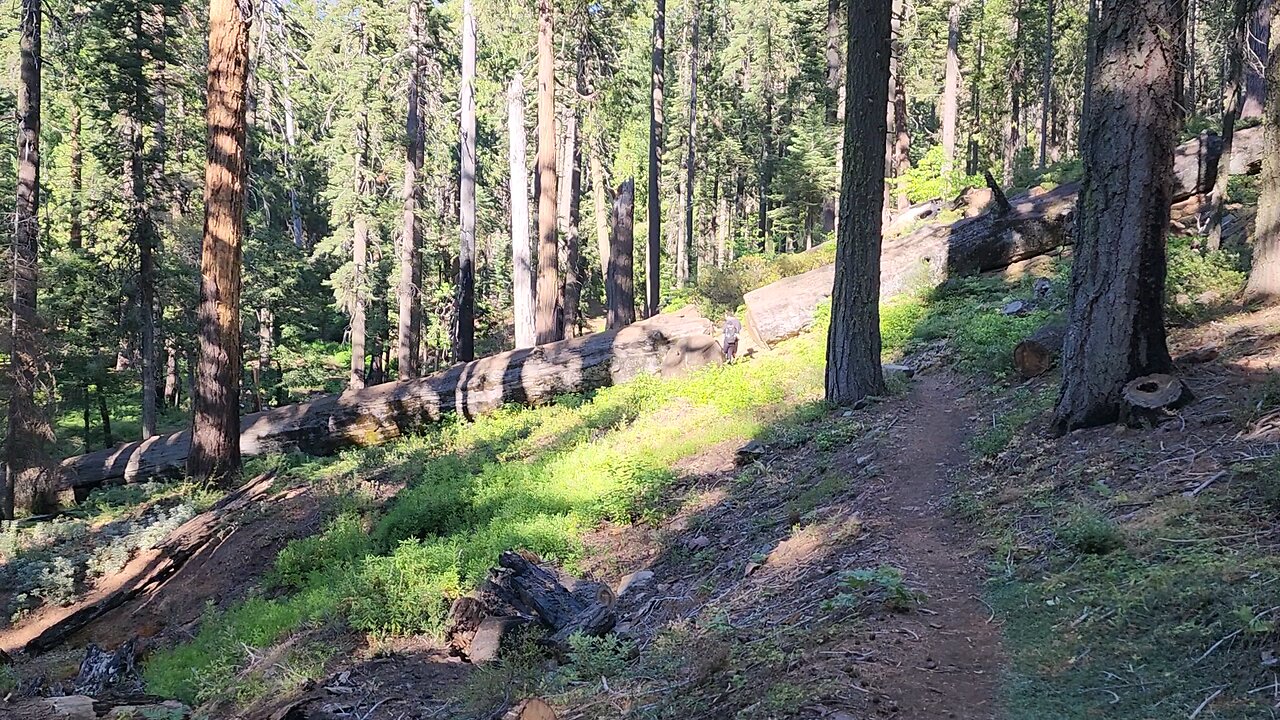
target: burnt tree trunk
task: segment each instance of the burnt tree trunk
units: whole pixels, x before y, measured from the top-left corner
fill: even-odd
[[[455,361],[468,362],[474,359],[475,315],[475,278],[476,166],[476,125],[474,89],[476,66],[476,49],[475,22],[472,12],[471,0],[464,0],[463,7],[460,100],[461,113],[460,146],[460,231],[458,293],[458,327],[455,348]]]
[[[569,115],[566,146],[568,171],[565,246],[565,276],[562,291],[563,337],[573,337],[577,332],[580,321],[580,306],[583,278],[580,226],[581,221],[582,161],[581,136],[581,110],[582,98],[586,93],[586,41],[585,36],[580,39],[575,77],[574,101]]]
[[[886,134],[891,31],[890,4],[850,2],[847,15],[849,72],[846,81],[846,118],[840,214],[840,236],[837,248],[830,327],[827,346],[826,398],[836,405],[847,405],[884,391],[880,357],[881,347],[879,319],[881,227],[884,190],[883,160],[878,143],[863,142],[865,138],[883,138]]]
[[[537,345],[545,344],[559,339],[556,304],[560,289],[558,274],[556,138],[555,117],[555,62],[553,42],[553,13],[552,0],[539,0],[538,59],[538,153],[537,157],[539,180],[538,228],[539,234],[535,324]]]
[[[240,277],[245,200],[246,162],[246,83],[248,71],[248,19],[242,16],[237,0],[211,0],[207,105],[208,144],[205,184],[205,217],[202,247],[200,300],[197,311],[198,356],[193,402],[193,426],[190,455],[185,458],[189,475],[196,480],[232,483],[241,474],[239,392],[241,369],[240,336]]]
[[[634,273],[633,263],[634,249],[634,202],[635,186],[634,179],[628,179],[618,188],[612,207],[612,232],[610,241],[609,266],[606,281],[606,291],[608,307],[607,327],[612,330],[623,327],[635,322]]]
[[[1119,417],[1122,389],[1134,377],[1166,371],[1171,367],[1164,324],[1163,301],[1167,261],[1165,246],[1170,211],[1177,122],[1173,88],[1181,26],[1185,20],[1179,0],[1118,0],[1104,4],[1098,20],[1098,54],[1101,60],[1094,79],[1095,107],[1088,121],[1075,256],[1071,280],[1068,331],[1063,350],[1063,383],[1053,423],[1056,433],[1108,423]]]
[[[651,59],[650,127],[649,140],[647,214],[648,220],[648,240],[646,254],[646,290],[645,317],[651,317],[657,314],[660,303],[661,253],[662,248],[660,179],[664,125],[665,55],[665,36],[666,0],[656,0],[653,23]]]

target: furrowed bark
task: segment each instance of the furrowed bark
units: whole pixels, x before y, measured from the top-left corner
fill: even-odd
[[[212,0],[210,7],[209,65],[207,85],[207,110],[208,140],[205,185],[205,215],[201,262],[200,300],[197,312],[198,351],[193,398],[193,426],[190,455],[184,457],[190,477],[231,483],[240,473],[240,444],[239,387],[241,371],[240,334],[240,276],[245,199],[246,159],[246,83],[248,71],[248,23],[235,0]]]

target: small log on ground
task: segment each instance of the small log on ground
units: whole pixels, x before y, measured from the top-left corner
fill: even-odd
[[[1178,377],[1166,374],[1152,374],[1135,379],[1126,385],[1123,392],[1124,405],[1122,418],[1127,424],[1155,426],[1162,420],[1170,416],[1173,411],[1190,403],[1195,398],[1187,385]]]
[[[1054,323],[1042,327],[1030,336],[1024,339],[1015,346],[1013,357],[1013,364],[1023,378],[1028,379],[1040,376],[1054,367],[1061,353],[1065,337],[1066,327],[1060,323]]]
[[[565,651],[569,636],[578,633],[596,638],[612,631],[617,619],[612,607],[613,593],[602,584],[569,577],[517,552],[503,552],[499,558],[499,566],[491,570],[487,579],[474,594],[457,599],[453,604],[446,627],[446,635],[452,648],[461,655],[476,663],[497,659],[503,645],[514,632],[531,625],[538,625],[545,631],[550,645],[558,651]]]
[[[663,314],[625,328],[492,356],[419,379],[383,384],[245,416],[242,423],[241,452],[246,456],[293,451],[325,456],[345,447],[383,443],[438,420],[451,411],[470,419],[511,403],[541,404],[567,393],[590,391],[629,380],[641,375],[684,371],[719,355],[708,352],[705,340],[714,328],[693,309],[689,307],[677,313]],[[64,484],[80,493],[108,482],[136,482],[183,473],[191,440],[185,431],[63,460]],[[666,365],[670,353],[688,346],[688,351]]]
[[[221,537],[237,514],[243,510],[264,500],[269,496],[275,477],[270,472],[253,480],[228,495],[205,512],[190,519],[171,532],[150,552],[151,558],[141,573],[116,590],[97,600],[68,608],[66,614],[26,644],[25,651],[31,655],[40,654],[56,647],[80,630],[112,610],[134,599],[155,591],[182,568],[187,562],[208,545]]]

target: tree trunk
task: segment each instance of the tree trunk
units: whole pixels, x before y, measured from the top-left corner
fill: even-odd
[[[966,174],[973,175],[980,173],[980,145],[978,140],[982,125],[982,101],[981,91],[985,78],[985,36],[986,0],[979,0],[979,15],[977,28],[976,71],[971,82],[970,91],[972,124],[969,137],[966,168]]]
[[[352,389],[359,389],[365,387],[367,378],[367,295],[368,269],[367,265],[369,233],[369,220],[360,208],[353,222],[353,246],[352,253],[354,270],[352,277],[352,303],[350,329],[350,342],[351,354],[348,387]],[[357,173],[363,172],[358,164]],[[358,181],[362,191],[364,185]]]
[[[961,0],[952,0],[948,15],[948,36],[946,56],[942,110],[941,117],[942,126],[941,133],[944,156],[943,171],[945,178],[955,168],[956,137],[958,112],[958,97],[960,77],[959,57],[958,53],[959,49],[961,10]]]
[[[581,108],[584,96],[588,94],[586,74],[586,36],[582,35],[579,44],[572,107],[568,108],[568,119],[566,131],[567,192],[565,232],[565,275],[562,290],[561,305],[563,316],[562,337],[567,338],[576,336],[580,323],[580,300],[585,270],[582,261],[580,226],[581,222],[581,195],[582,187]]]
[[[165,406],[172,408],[178,407],[180,403],[180,380],[178,364],[178,350],[172,338],[165,341],[166,359],[166,366],[164,396]]]
[[[272,360],[275,318],[274,312],[268,307],[258,308],[256,313],[258,336],[258,350],[255,365],[255,380],[258,398],[257,403],[260,410],[262,404],[270,401],[272,385],[270,378]]]
[[[1280,13],[1271,19],[1269,51],[1265,75],[1266,85],[1266,98],[1263,128],[1262,174],[1260,180],[1261,195],[1259,199],[1252,267],[1245,293],[1247,299],[1270,303],[1280,302],[1280,51]]]
[[[570,142],[572,149],[569,172],[569,198],[566,236],[565,241],[565,275],[562,304],[563,316],[563,337],[567,338],[575,336],[580,322],[580,303],[583,273],[580,235],[581,193],[581,151],[578,139],[578,118],[576,113],[571,117]]]
[[[538,221],[539,233],[535,324],[537,345],[556,341],[560,338],[557,320],[556,303],[560,288],[558,273],[556,136],[555,99],[555,61],[553,41],[553,15],[552,0],[539,0],[538,69],[538,127],[539,133],[538,152],[539,194]]]
[[[207,112],[208,139],[205,181],[205,218],[202,244],[200,301],[197,312],[198,357],[193,404],[193,427],[190,453],[186,460],[188,474],[198,481],[233,482],[240,475],[240,444],[239,387],[241,371],[239,310],[241,285],[240,277],[246,182],[246,86],[248,63],[248,19],[241,15],[237,0],[211,0],[209,15],[209,63],[207,79]]]
[[[887,132],[885,109],[888,99],[891,23],[889,3],[850,2],[847,16],[849,73],[846,82],[845,154],[843,159],[840,225],[827,351],[826,400],[838,405],[848,405],[885,390],[880,361],[881,345],[879,322],[881,214],[884,191],[883,160],[877,143],[860,142],[864,138],[883,138]]]
[[[622,328],[635,322],[634,272],[633,265],[634,243],[634,179],[627,179],[617,190],[612,207],[612,231],[609,256],[610,262],[606,278],[606,292],[608,307],[607,327],[611,330]]]
[[[894,0],[892,7],[891,31],[892,33],[890,67],[892,90],[893,141],[891,170],[894,177],[901,178],[910,170],[910,133],[908,121],[906,90],[903,63],[905,44],[901,39],[901,25],[904,12],[905,0]],[[904,210],[911,205],[904,183],[899,183],[896,203],[898,210]],[[839,142],[844,146],[846,134],[842,132]]]
[[[660,303],[661,259],[661,210],[660,179],[664,129],[665,51],[665,0],[656,0],[651,51],[651,77],[647,212],[648,220],[648,239],[646,257],[646,293],[645,316],[651,317],[657,314]]]
[[[104,448],[111,448],[114,444],[114,438],[111,426],[111,418],[107,394],[105,386],[100,380],[96,386],[97,392],[98,408],[100,420],[102,427],[102,433]]]
[[[517,69],[509,84],[507,93],[509,145],[513,294],[514,331],[516,349],[532,347],[537,344],[534,313],[533,269],[529,233],[529,213],[528,176],[526,166],[526,143],[524,121],[524,94],[521,71]]]
[[[460,225],[461,229],[458,290],[458,330],[455,351],[455,361],[468,362],[474,359],[475,313],[475,231],[476,209],[475,185],[476,181],[476,126],[474,93],[476,56],[475,22],[472,12],[472,0],[463,0],[463,28],[460,90],[461,94],[460,199]]]
[[[684,208],[684,232],[681,239],[683,247],[683,265],[681,272],[684,283],[694,281],[696,269],[693,265],[695,227],[694,222],[695,180],[697,155],[696,151],[697,131],[697,87],[699,56],[699,11],[698,0],[691,0],[690,5],[691,18],[690,71],[690,87],[688,128]]]
[[[80,250],[83,246],[83,224],[82,220],[83,198],[83,158],[82,135],[82,119],[79,94],[75,93],[72,98],[70,110],[70,176],[69,243],[72,250]]]
[[[1008,101],[1010,110],[1004,136],[1004,151],[1003,184],[1008,186],[1013,184],[1016,155],[1022,143],[1020,124],[1023,71],[1020,55],[1015,52],[1009,72]],[[1013,48],[1021,47],[1023,37],[1021,17],[1023,8],[1021,0],[1017,0],[1011,18],[1011,35],[1014,39]]]
[[[828,0],[827,5],[826,42],[825,56],[826,64],[826,88],[828,92],[827,123],[834,125],[839,122],[839,97],[841,76],[842,56],[840,50],[841,37],[839,17],[842,5],[842,0]]]
[[[421,19],[421,4],[419,0],[411,0],[408,9],[408,30],[411,47],[407,89],[405,175],[402,193],[404,204],[401,242],[399,247],[400,273],[397,291],[398,317],[397,340],[398,379],[407,380],[420,375],[418,348],[421,341],[422,311],[418,296],[421,279],[422,228],[417,216],[421,194],[418,179],[423,167],[425,138],[420,112],[420,88],[422,80],[423,37]]]
[[[512,403],[542,404],[562,394],[587,392],[653,373],[674,374],[718,360],[719,352],[708,353],[712,324],[688,310],[657,317],[622,329],[494,355],[426,377],[323,396],[303,404],[278,408],[246,417],[240,445],[247,456],[294,451],[323,456],[347,447],[385,442],[420,429],[451,413],[470,420]],[[135,482],[180,473],[188,446],[188,433],[183,432],[63,460],[65,485],[82,491],[111,481]]]
[[[1198,69],[1196,53],[1197,49],[1199,4],[1197,0],[1188,0],[1188,7],[1187,11],[1188,21],[1186,32],[1187,38],[1187,51],[1185,63],[1185,77],[1186,87],[1184,94],[1188,117],[1198,115],[1198,96],[1197,73]]]
[[[1099,19],[1098,54],[1109,61],[1097,67],[1095,108],[1087,123],[1084,159],[1085,172],[1078,208],[1078,231],[1071,283],[1068,332],[1063,351],[1063,383],[1052,427],[1059,433],[1114,421],[1119,415],[1123,387],[1135,377],[1167,371],[1172,366],[1165,335],[1163,304],[1167,260],[1165,247],[1171,200],[1177,117],[1173,89],[1183,17],[1180,0],[1119,0],[1104,3]]]
[[[1085,138],[1084,127],[1092,112],[1093,81],[1097,59],[1097,32],[1098,0],[1089,0],[1087,13],[1085,34],[1086,50],[1082,104],[1082,113],[1078,123],[1080,128],[1077,134],[1080,145],[1078,151],[1082,152]]]
[[[1268,66],[1271,28],[1271,20],[1275,12],[1275,0],[1257,0],[1251,4],[1253,9],[1250,15],[1249,28],[1247,35],[1247,51],[1251,57],[1251,61],[1247,63],[1244,81],[1244,99],[1240,118],[1258,118],[1263,116],[1265,112],[1266,80],[1260,69]]]
[[[1042,170],[1046,167],[1048,159],[1047,155],[1049,132],[1049,120],[1051,113],[1053,66],[1054,62],[1054,40],[1055,0],[1047,0],[1046,9],[1046,33],[1044,43],[1044,57],[1042,71],[1040,141],[1038,166]]]
[[[52,431],[36,398],[41,351],[41,340],[37,315],[40,169],[41,81],[41,3],[37,0],[22,0],[20,24],[20,79],[17,96],[18,141],[17,156],[17,187],[11,259],[11,341],[7,437],[5,445],[5,466],[0,487],[0,520],[14,519],[16,488],[20,482],[31,484],[33,499],[43,495],[44,444],[52,440]]]
[[[603,152],[602,148],[597,148],[592,153],[590,164],[592,176],[591,180],[593,204],[593,210],[602,283],[607,281],[610,259],[609,222],[609,214],[610,199],[601,156]]]
[[[1251,0],[1236,0],[1233,4],[1233,33],[1228,43],[1228,73],[1222,121],[1222,153],[1210,198],[1210,210],[1208,234],[1204,248],[1211,252],[1218,251],[1221,247],[1223,232],[1223,213],[1230,174],[1230,161],[1234,140],[1235,124],[1240,115],[1244,101],[1243,80],[1244,51],[1248,41],[1248,28]]]

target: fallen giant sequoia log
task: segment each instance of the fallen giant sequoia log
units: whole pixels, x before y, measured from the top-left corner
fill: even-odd
[[[1080,184],[1071,182],[1048,191],[1011,197],[1007,209],[995,203],[988,212],[947,225],[928,226],[902,236],[885,238],[881,256],[881,297],[885,299],[923,285],[934,285],[948,278],[1002,269],[1015,262],[1050,253],[1072,242],[1073,216]],[[770,345],[804,331],[812,321],[812,309],[830,294],[835,267],[827,266],[747,293],[744,297],[748,327],[757,339]],[[1203,148],[1199,138],[1178,147],[1174,161],[1173,198],[1175,202],[1212,188],[1222,144],[1216,136],[1209,136]],[[1231,163],[1232,174],[1254,173],[1261,158],[1261,128],[1250,128],[1236,132]]]
[[[616,330],[491,356],[423,378],[384,384],[245,416],[241,438],[241,453],[247,456],[296,450],[315,455],[326,455],[344,447],[384,443],[440,418],[453,411],[470,419],[510,403],[545,403],[560,394],[593,390],[649,374],[669,374],[720,361],[719,345],[708,341],[712,325],[690,308]],[[190,442],[189,432],[183,431],[63,460],[64,485],[80,492],[111,481],[130,482],[180,474],[184,469]]]

